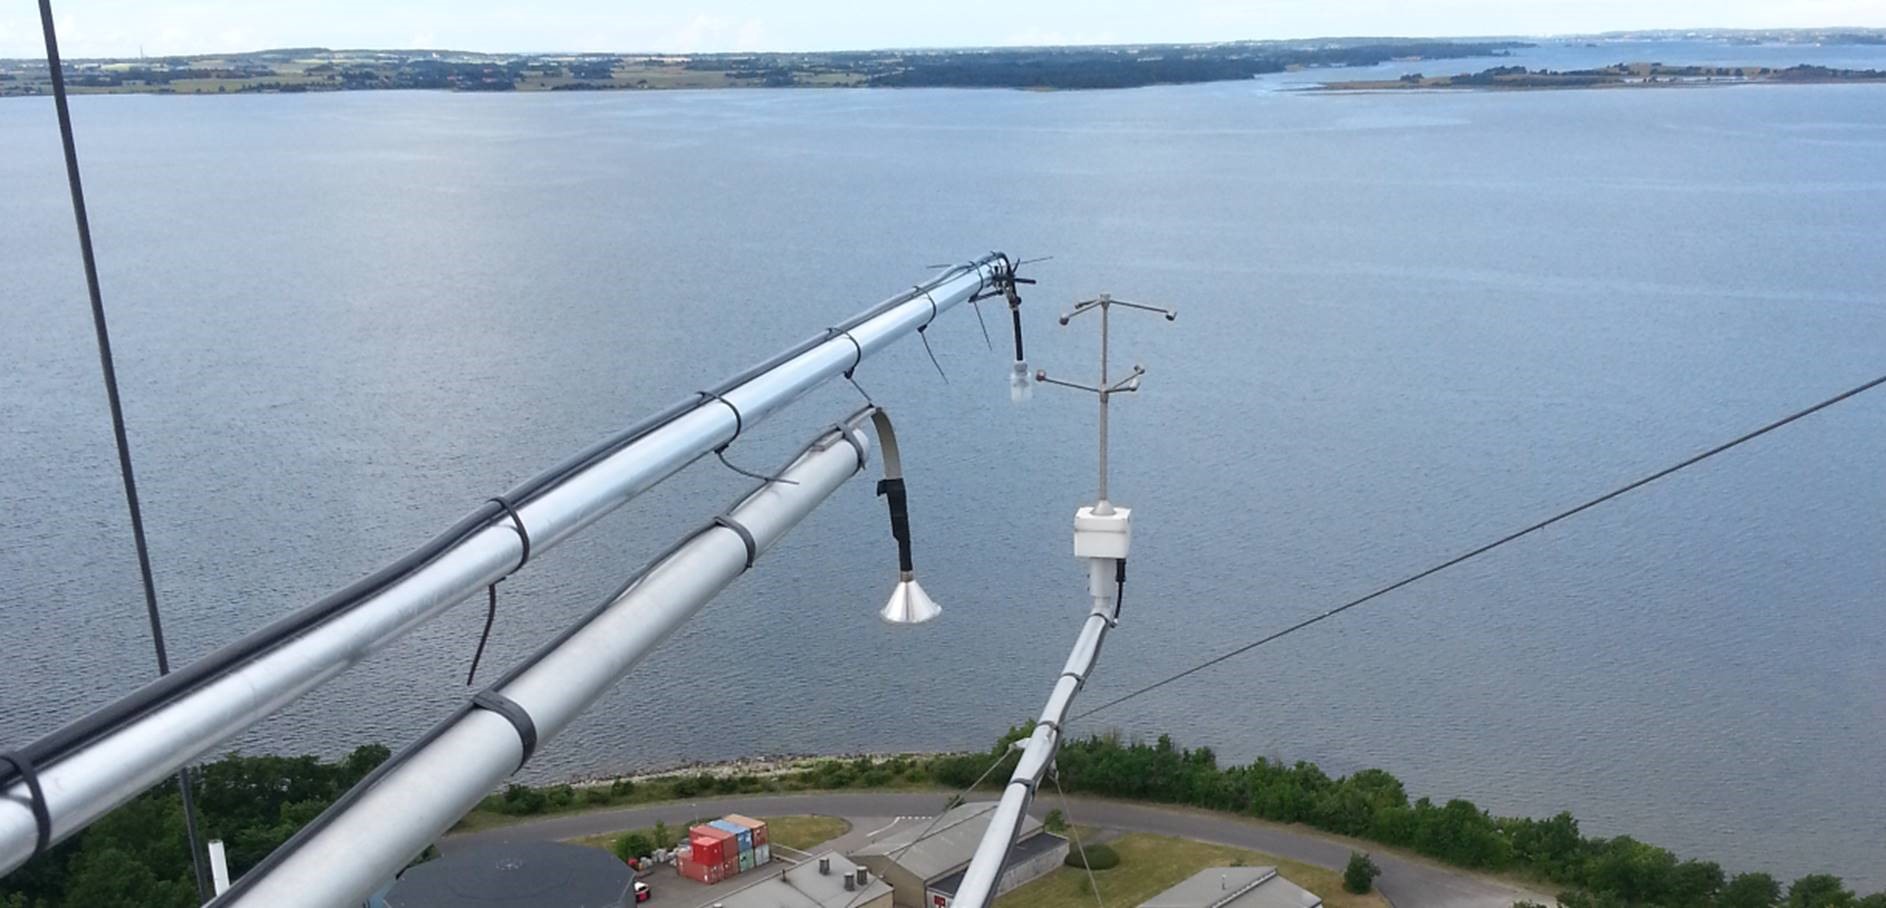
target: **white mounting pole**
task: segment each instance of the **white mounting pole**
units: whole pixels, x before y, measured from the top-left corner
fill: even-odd
[[[84,718],[49,736],[77,742],[42,748],[40,741],[23,749],[36,765],[53,843],[63,840],[245,728],[274,713],[424,623],[515,570],[524,550],[511,521],[499,518],[455,544],[410,573],[329,618],[244,660],[205,673],[196,662],[97,711],[116,715],[99,730],[78,734],[72,729],[93,724]],[[749,372],[745,381],[666,420],[613,453],[550,486],[515,510],[536,555],[566,539],[828,380],[839,377],[885,346],[914,332],[995,282],[1008,259],[995,252],[944,274],[869,311],[875,314],[766,369]],[[0,763],[0,846],[0,875],[18,867],[34,854],[39,832],[31,787],[5,762]],[[197,662],[218,659],[222,649]]]
[[[230,878],[224,841],[217,839],[211,839],[207,845],[212,870],[213,888],[213,893],[219,896],[230,888]]]
[[[1094,392],[1099,398],[1099,481],[1095,505],[1076,509],[1074,540],[1075,557],[1087,561],[1091,610],[999,802],[951,903],[952,908],[987,908],[997,895],[1007,859],[1029,805],[1055,760],[1070,705],[1094,669],[1107,631],[1118,624],[1119,589],[1123,583],[1123,565],[1130,547],[1130,508],[1113,506],[1108,495],[1108,400],[1112,394],[1136,392],[1145,370],[1136,364],[1127,379],[1109,385],[1108,363],[1109,327],[1108,310],[1115,305],[1157,312],[1173,320],[1175,311],[1119,301],[1105,295],[1079,304],[1059,321],[1064,325],[1085,311],[1101,310],[1101,360],[1099,385],[1088,386],[1049,378],[1044,370],[1036,373],[1037,381]]]
[[[539,746],[563,729],[638,662],[747,569],[751,558],[779,539],[863,467],[870,441],[856,426],[844,426],[849,441],[830,431],[773,480],[763,485],[728,512],[727,518],[751,534],[752,549],[737,530],[720,524],[703,531],[655,565],[613,601],[579,625],[575,632],[490,689],[518,706],[535,729]],[[472,709],[461,713],[395,759],[399,762],[381,778],[367,780],[212,903],[215,908],[358,905],[520,767],[525,747],[516,726],[495,711]]]

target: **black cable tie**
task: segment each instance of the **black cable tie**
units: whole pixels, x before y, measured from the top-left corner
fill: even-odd
[[[913,285],[913,289],[923,294],[927,301],[931,304],[932,310],[931,317],[922,326],[917,329],[920,332],[924,331],[934,321],[938,314],[939,308],[931,292],[920,285]]]
[[[862,362],[863,353],[861,345],[848,330],[829,329],[827,330],[839,332],[837,336],[842,336],[853,344],[855,351],[854,362],[851,367],[845,370],[843,374],[848,379],[852,377],[855,371]]]
[[[29,757],[18,751],[0,752],[0,760],[12,764],[27,788],[31,799],[30,807],[36,824],[35,856],[44,852],[50,847],[52,822],[35,766]]]
[[[726,444],[730,444],[737,440],[742,433],[744,427],[742,414],[739,409],[720,394],[715,392],[702,390],[697,392],[703,399],[717,401],[728,407],[733,413],[736,423],[734,434]]]
[[[527,711],[513,700],[490,689],[485,689],[471,699],[473,706],[493,712],[508,721],[518,734],[522,748],[522,756],[517,770],[522,769],[534,754],[538,741],[536,726]]]
[[[481,634],[467,673],[466,685],[470,686],[473,682],[494,625],[497,607],[497,585],[522,568],[528,563],[531,553],[530,537],[518,512],[503,495],[487,500],[498,504],[510,518],[521,543],[521,555],[518,563],[509,573],[487,585],[488,600],[487,613]]]
[[[513,505],[503,496],[497,496],[488,500],[498,504],[509,517],[520,540],[522,548],[522,552],[518,563],[510,573],[520,570],[528,563],[531,555],[531,540],[519,513]]]
[[[746,550],[745,569],[750,569],[754,566],[758,553],[757,543],[751,532],[744,526],[727,515],[718,515],[712,520],[712,525],[726,528],[734,532],[741,538]]]

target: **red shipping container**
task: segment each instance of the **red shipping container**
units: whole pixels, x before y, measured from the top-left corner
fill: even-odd
[[[739,864],[739,851],[736,843],[730,841],[725,850],[726,857],[722,866],[723,878],[730,878],[737,875],[741,872]]]
[[[695,862],[704,865],[724,866],[730,856],[737,861],[738,851],[737,841],[732,834],[710,826],[703,825],[690,829],[690,840]]]

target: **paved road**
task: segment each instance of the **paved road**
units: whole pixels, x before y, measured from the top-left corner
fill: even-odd
[[[850,819],[855,827],[846,840],[861,836],[899,816],[930,816],[941,810],[947,794],[848,792],[716,798],[562,816],[451,837],[440,844],[445,851],[471,844],[524,840],[563,839],[649,826],[660,820],[677,827],[696,818],[733,813],[761,816],[819,814]],[[1254,850],[1340,870],[1352,849],[1348,843],[1307,831],[1219,813],[1079,797],[1069,799],[1069,816],[1081,824],[1181,837]],[[1421,860],[1377,853],[1374,860],[1383,869],[1377,887],[1396,908],[1507,908],[1520,899],[1552,903],[1540,894]],[[1046,812],[1037,801],[1036,814]]]

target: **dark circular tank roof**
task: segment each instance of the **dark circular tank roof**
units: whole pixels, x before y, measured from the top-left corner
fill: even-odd
[[[409,868],[387,895],[389,908],[456,908],[461,905],[482,908],[615,908],[623,904],[623,895],[634,879],[631,870],[609,853],[599,849],[553,842],[519,842],[476,846]]]

